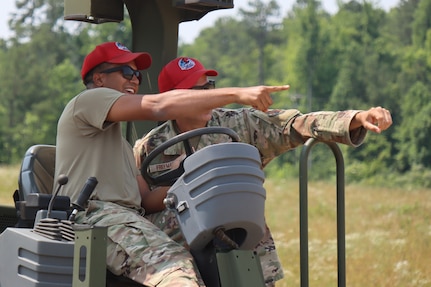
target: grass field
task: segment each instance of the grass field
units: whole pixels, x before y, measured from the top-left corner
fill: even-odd
[[[388,189],[346,185],[346,279],[348,287],[400,287],[431,286],[431,190],[404,191],[403,189]],[[335,184],[318,182],[309,184],[309,276],[310,286],[337,286],[336,191]],[[299,193],[298,182],[290,182],[269,180],[266,182],[267,196],[266,212],[268,224],[273,232],[285,273],[285,278],[278,283],[276,287],[293,286],[300,286],[299,253]]]
[[[346,185],[346,251],[347,287],[404,287],[431,286],[431,190],[422,190],[406,191],[402,189],[375,188],[366,186]],[[328,287],[337,286],[337,269],[336,214],[335,183],[315,182],[309,184],[309,260],[310,286]],[[268,179],[265,184],[267,191],[266,217],[273,234],[286,277],[277,283],[277,287],[300,286],[299,253],[299,197],[298,182]],[[18,165],[14,167],[0,167],[0,204],[13,205],[12,194],[17,186]]]
[[[15,165],[17,166],[0,166],[0,205],[14,205],[12,196],[14,191],[16,190],[18,185],[18,181],[19,165]]]

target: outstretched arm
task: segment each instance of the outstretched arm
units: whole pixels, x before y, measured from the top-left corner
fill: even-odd
[[[149,120],[160,121],[185,117],[189,117],[194,114],[197,120],[207,120],[212,109],[234,103],[251,106],[262,111],[266,111],[272,103],[271,93],[289,89],[288,85],[283,86],[260,86],[241,88],[223,88],[208,90],[174,90],[159,94],[153,95],[126,95],[119,98],[112,106],[108,114],[107,120],[111,122],[141,120]]]

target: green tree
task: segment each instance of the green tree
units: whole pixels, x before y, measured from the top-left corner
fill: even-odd
[[[415,15],[414,14],[418,4],[421,0],[401,0],[398,6],[394,8],[387,14],[388,22],[384,29],[387,37],[387,41],[393,44],[392,49],[398,49],[402,47],[408,46],[412,44],[413,37],[412,36],[412,23],[414,20]]]
[[[268,38],[271,32],[279,28],[281,23],[279,22],[280,8],[276,1],[272,0],[267,4],[266,4],[260,0],[255,0],[247,2],[251,9],[250,10],[244,9],[240,9],[240,14],[243,18],[243,21],[246,25],[248,34],[254,39],[258,49],[258,84],[265,84],[265,69],[264,65],[265,61],[265,48],[268,42]]]
[[[398,169],[403,172],[411,169],[416,166],[421,166],[427,168],[431,168],[431,152],[428,147],[429,145],[429,139],[431,136],[431,120],[429,116],[431,112],[431,91],[428,85],[417,81],[411,88],[404,98],[405,99],[404,104],[401,109],[402,113],[402,121],[396,129],[397,130],[396,137],[398,140],[398,144],[399,152],[397,156],[398,161]]]
[[[413,44],[417,47],[423,47],[427,41],[427,36],[428,32],[431,28],[431,1],[427,0],[421,0],[418,4],[417,8],[414,13],[412,25],[412,40]]]
[[[312,111],[324,109],[327,105],[337,76],[338,68],[336,60],[338,55],[338,49],[337,44],[332,41],[332,35],[334,28],[329,14],[323,10],[319,1],[309,1],[302,0],[296,2],[291,13],[289,13],[288,18],[284,23],[284,34],[287,41],[286,57],[289,59],[286,62],[288,78],[288,82],[292,84],[292,92],[300,97],[300,108],[304,111]]]
[[[6,107],[7,119],[7,125],[9,136],[3,139],[11,147],[7,150],[9,154],[8,158],[13,161],[18,160],[22,157],[24,151],[32,143],[33,139],[44,135],[44,131],[41,128],[44,123],[43,120],[47,113],[52,113],[57,111],[58,107],[53,107],[53,97],[58,97],[58,95],[53,93],[46,84],[52,79],[51,71],[56,67],[58,54],[54,51],[53,47],[57,41],[55,35],[51,33],[41,32],[33,35],[32,41],[20,44],[16,43],[6,54],[8,58],[7,62],[8,70],[2,70],[3,73],[8,72],[1,79],[2,90],[0,93],[1,102]],[[28,130],[31,134],[23,135],[23,130],[27,129],[26,122],[29,115],[35,119],[37,127]],[[40,109],[41,103],[44,103],[45,109]],[[61,87],[64,83],[58,82],[57,84]]]
[[[312,101],[313,97],[313,83],[315,79],[315,73],[318,64],[320,52],[319,34],[320,32],[318,16],[318,11],[320,8],[320,1],[316,0],[297,0],[294,10],[298,17],[301,37],[301,48],[298,52],[296,60],[298,63],[297,67],[304,67],[296,72],[303,74],[304,83],[306,87],[307,111],[312,111],[313,109]]]
[[[67,100],[79,91],[78,87],[84,88],[81,82],[79,71],[84,57],[99,42],[117,40],[130,45],[131,33],[130,22],[128,18],[121,24],[95,25],[77,22],[67,26],[63,16],[63,2],[48,0],[31,1],[23,0],[16,3],[18,10],[9,22],[15,35],[3,43],[2,66],[6,68],[0,71],[0,97],[1,115],[5,123],[1,133],[5,135],[1,139],[0,147],[4,147],[2,156],[0,160],[7,162],[19,161],[27,148],[31,145],[37,143],[55,143],[56,125],[59,116]]]
[[[220,75],[217,79],[217,87],[234,86],[243,86],[256,85],[258,82],[257,74],[258,66],[258,56],[256,45],[247,32],[247,28],[244,22],[238,21],[230,17],[225,17],[217,20],[214,26],[202,30],[192,45],[188,45],[180,46],[179,53],[182,56],[188,56],[198,58],[206,67],[210,67],[217,70]]]

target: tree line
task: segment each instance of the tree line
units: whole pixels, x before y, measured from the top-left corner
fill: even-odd
[[[342,4],[334,15],[325,11],[319,0],[298,0],[285,15],[281,15],[277,1],[250,0],[246,8],[241,9],[238,17],[219,18],[214,25],[201,31],[192,44],[179,42],[178,55],[198,58],[209,68],[218,69],[217,87],[236,86],[289,84],[292,88],[287,92],[274,95],[274,108],[296,108],[304,112],[324,110],[367,109],[373,106],[384,106],[392,112],[394,124],[383,136],[368,134],[365,144],[357,148],[341,146],[346,164],[346,176],[349,181],[365,181],[369,183],[403,185],[407,187],[431,187],[431,152],[428,141],[431,137],[431,95],[430,86],[431,72],[431,0],[401,0],[397,7],[386,12],[369,1],[352,1]],[[83,58],[96,44],[106,41],[120,41],[131,47],[131,26],[126,14],[124,22],[95,25],[78,22],[72,31],[64,24],[62,0],[21,0],[16,2],[16,11],[9,21],[12,37],[0,40],[0,119],[0,164],[20,163],[27,147],[37,143],[55,144],[57,120],[66,103],[83,89],[79,73]],[[312,179],[325,179],[333,177],[335,165],[330,164],[332,155],[323,145],[312,152]],[[272,176],[297,176],[299,151],[292,151],[276,159],[265,171]]]

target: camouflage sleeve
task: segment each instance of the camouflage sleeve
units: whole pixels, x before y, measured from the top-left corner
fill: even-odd
[[[366,129],[360,128],[349,132],[350,122],[358,111],[326,112],[317,112],[306,114],[301,114],[298,110],[290,109],[288,110],[271,110],[266,113],[254,110],[249,110],[247,122],[248,126],[249,136],[248,142],[258,148],[261,154],[262,162],[264,166],[275,157],[289,150],[304,144],[307,139],[311,138],[315,138],[322,141],[336,142],[353,146],[359,146],[363,141],[366,134]]]
[[[364,140],[367,131],[363,127],[350,131],[349,129],[351,121],[359,111],[355,110],[346,110],[348,111],[330,112],[317,112],[301,115],[296,118],[293,123],[293,129],[301,135],[305,140],[309,138],[315,138],[322,141],[333,142],[344,144],[356,147],[360,145]]]
[[[243,141],[253,145],[259,150],[261,157],[263,166],[269,163],[272,159],[281,154],[302,144],[302,137],[297,133],[290,133],[290,127],[293,121],[301,113],[297,110],[292,109],[288,110],[271,110],[265,113],[252,109],[244,110],[243,122],[247,129],[240,129],[243,130],[247,130],[247,133],[242,132],[241,137]]]

